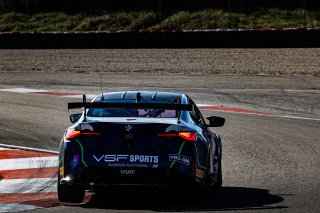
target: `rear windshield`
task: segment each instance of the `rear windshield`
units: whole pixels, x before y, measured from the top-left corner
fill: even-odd
[[[93,108],[88,110],[87,116],[92,117],[144,117],[165,118],[176,118],[178,114],[178,110],[168,110],[148,109],[115,109],[97,108]],[[144,103],[164,103],[162,104],[171,103],[173,102],[161,101],[154,101],[154,100],[151,102],[145,99]],[[119,100],[108,100],[104,102],[116,103],[119,103]],[[132,103],[132,100],[125,100],[124,103]]]
[[[177,117],[177,113],[176,110],[166,110],[146,109],[105,109],[98,108],[94,109],[90,109],[87,114],[87,116],[92,117],[148,117],[167,118],[173,118]]]

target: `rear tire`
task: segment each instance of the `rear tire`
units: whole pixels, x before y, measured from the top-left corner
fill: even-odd
[[[210,169],[211,165],[210,158],[209,156],[207,162],[207,166],[206,170],[204,183],[200,188],[201,193],[202,195],[201,197],[207,200],[211,199],[214,191],[214,188],[212,184],[213,178],[212,174],[210,174]]]
[[[217,192],[219,192],[221,190],[222,186],[222,166],[221,161],[220,159],[219,166],[217,177],[217,182],[212,186],[214,191]]]
[[[73,185],[61,184],[60,185],[60,180],[58,183],[58,197],[59,201],[63,202],[76,203],[82,203],[85,195],[85,190],[83,186],[74,184]]]
[[[221,160],[220,158],[218,172],[216,181],[214,184],[213,181],[215,179],[211,173],[210,175],[210,164],[208,164],[208,166],[205,177],[205,183],[202,189],[202,191],[205,197],[210,198],[214,197],[215,194],[220,192],[222,185],[222,167]]]

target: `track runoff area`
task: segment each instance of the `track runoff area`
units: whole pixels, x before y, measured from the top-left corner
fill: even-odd
[[[0,182],[0,212],[14,212],[65,205],[57,200],[57,191],[56,187],[57,179],[58,153],[54,151],[38,149],[27,147],[23,147],[6,144],[0,144],[0,173],[3,178]],[[319,119],[300,117],[295,117],[276,115],[268,113],[218,105],[214,105],[198,104],[199,108],[203,110],[220,111],[265,116],[271,116],[289,118],[313,120],[320,120]],[[34,94],[59,96],[69,98],[82,98],[83,94],[79,93],[60,91],[39,90],[27,88],[22,88],[4,87],[0,87],[0,91],[20,93],[30,93]],[[86,94],[89,99],[94,98],[97,94]],[[90,198],[92,194],[87,194],[84,202],[87,202]]]

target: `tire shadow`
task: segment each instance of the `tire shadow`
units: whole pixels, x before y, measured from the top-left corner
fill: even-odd
[[[94,194],[88,202],[80,205],[82,208],[102,209],[125,210],[141,210],[164,211],[203,211],[226,210],[247,210],[270,209],[278,209],[289,208],[285,206],[274,205],[280,203],[285,199],[277,195],[273,195],[269,193],[269,190],[264,189],[237,187],[223,187],[219,193],[217,193],[212,197],[203,197],[200,193],[188,192],[185,189],[183,192],[175,191],[169,191],[157,189],[151,190],[145,190],[141,188],[135,189],[130,188],[113,190],[107,192]]]

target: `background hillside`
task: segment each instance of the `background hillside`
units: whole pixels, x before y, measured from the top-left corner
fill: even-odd
[[[320,27],[320,1],[316,0],[218,0],[214,1],[210,0],[112,0],[0,0],[0,31],[110,31],[119,30],[160,29],[201,29],[224,28],[277,28],[300,27]]]

